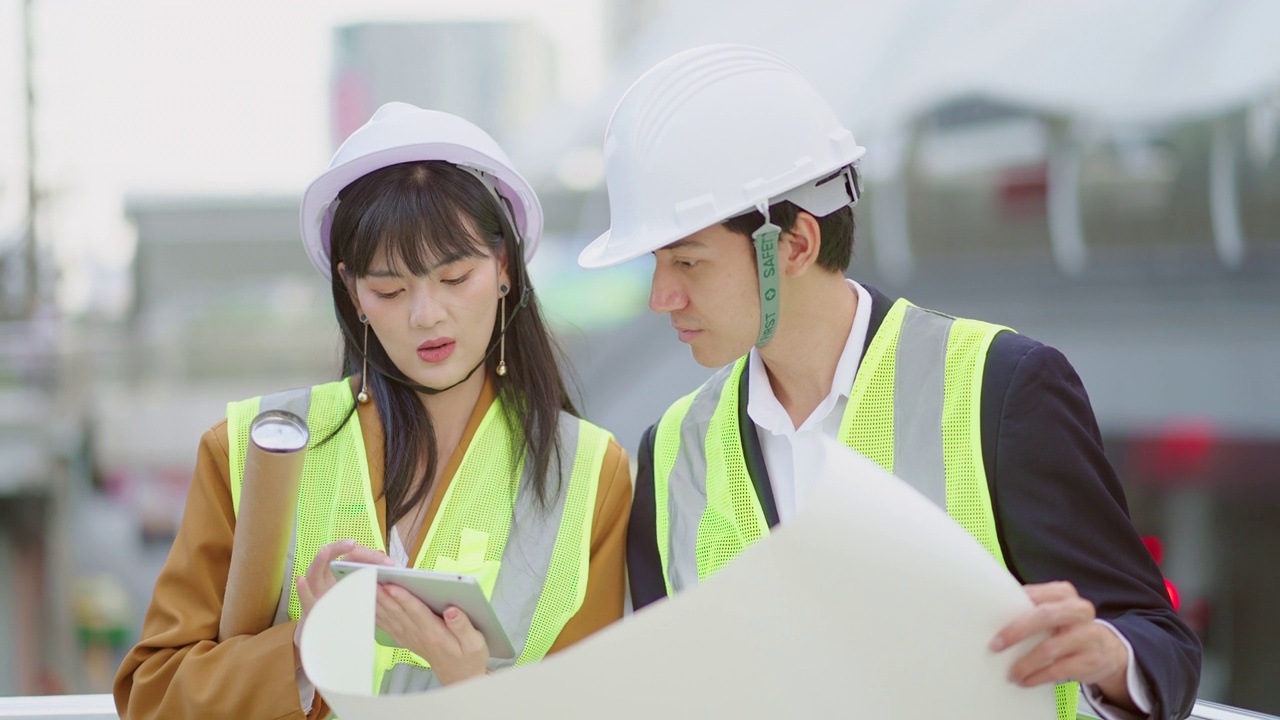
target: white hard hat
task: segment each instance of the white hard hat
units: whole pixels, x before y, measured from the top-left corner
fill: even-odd
[[[324,277],[330,278],[330,228],[338,194],[346,186],[363,176],[382,168],[405,162],[441,160],[469,169],[495,193],[509,202],[514,226],[520,236],[526,262],[533,256],[543,228],[543,218],[540,203],[531,186],[513,167],[507,156],[492,137],[470,122],[448,113],[423,109],[404,102],[391,102],[381,106],[366,123],[351,134],[336,152],[327,170],[310,184],[304,194],[301,207],[301,228],[304,245],[309,256]]]
[[[763,204],[789,200],[819,218],[856,201],[857,186],[852,166],[865,152],[812,85],[791,66],[768,51],[750,46],[722,44],[698,47],[673,55],[647,72],[630,87],[613,113],[606,134],[604,151],[612,227],[585,248],[578,258],[584,268],[605,267],[633,259]]]

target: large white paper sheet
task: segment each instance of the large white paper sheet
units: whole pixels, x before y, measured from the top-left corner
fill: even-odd
[[[1027,643],[996,655],[987,646],[999,629],[1032,605],[1015,580],[955,523],[920,494],[864,458],[833,441],[825,448],[824,477],[803,511],[708,582],[649,607],[544,662],[435,691],[406,695],[372,696],[372,668],[375,574],[368,569],[342,581],[319,600],[303,630],[301,656],[309,676],[342,720],[417,718],[536,718],[827,717],[1016,720],[1055,717],[1052,687],[1021,689],[1005,679],[1010,666],[1028,647]]]

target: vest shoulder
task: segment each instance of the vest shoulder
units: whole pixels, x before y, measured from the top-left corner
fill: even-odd
[[[595,423],[562,410],[560,416],[562,422],[581,423],[591,430],[603,433],[609,436],[612,443],[614,436],[612,432],[605,428]]]
[[[229,405],[240,405],[259,401],[263,398],[282,394],[309,391],[313,400],[320,399],[344,398],[350,395],[350,377],[311,386],[301,386],[280,389],[264,393],[260,395],[241,399],[230,402]]]
[[[690,394],[695,394],[704,390],[718,390],[724,387],[734,374],[740,374],[744,371],[749,356],[745,356],[738,360],[722,367],[713,372],[712,375]]]
[[[713,392],[717,393],[722,390],[732,376],[736,373],[741,373],[745,366],[748,355],[714,371],[710,377],[700,385],[670,404],[663,413],[663,418],[673,413],[682,413],[687,409],[694,398],[705,392]]]
[[[961,316],[954,316],[935,309],[922,307],[918,309],[957,320],[1001,329],[993,338],[987,354],[987,360],[1002,360],[1015,362],[1038,349],[1051,347],[1029,336],[1019,333],[1014,329],[986,320]]]
[[[562,419],[583,423],[588,428],[592,431],[603,434],[608,438],[606,452],[606,466],[608,466],[608,460],[619,456],[626,457],[626,451],[617,440],[615,434],[611,431],[590,421],[586,420],[562,411]]]
[[[715,371],[703,384],[703,387],[720,383],[735,373],[742,373],[749,356],[744,356],[734,362],[724,366]]]

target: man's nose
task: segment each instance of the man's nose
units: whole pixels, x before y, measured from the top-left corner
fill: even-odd
[[[654,269],[648,305],[653,312],[661,314],[667,314],[684,307],[687,303],[687,297],[679,283],[670,270],[662,267],[660,263]]]

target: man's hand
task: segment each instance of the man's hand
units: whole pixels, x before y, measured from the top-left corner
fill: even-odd
[[[1074,586],[1069,581],[1026,585],[1025,590],[1035,605],[1034,609],[1016,619],[999,632],[990,645],[993,651],[1001,651],[1039,633],[1049,634],[1010,667],[1010,681],[1025,687],[1071,681],[1097,685],[1108,702],[1120,708],[1137,711],[1127,687],[1128,652],[1123,642],[1108,628],[1096,622],[1096,612],[1093,603],[1079,596]]]
[[[395,584],[380,584],[377,596],[377,625],[399,643],[425,659],[441,682],[446,685],[486,674],[489,649],[483,634],[476,630],[465,613],[455,607],[447,608],[442,617],[437,615],[409,591]]]

